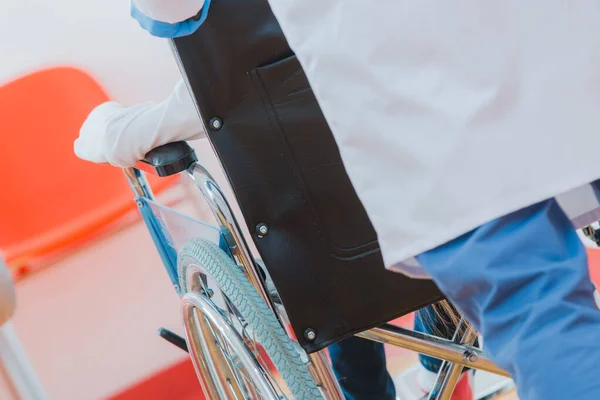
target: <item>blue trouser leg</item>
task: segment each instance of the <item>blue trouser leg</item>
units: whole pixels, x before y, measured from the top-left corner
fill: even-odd
[[[383,345],[372,341],[355,337],[351,337],[339,343],[328,347],[334,371],[347,400],[395,400],[395,387],[392,379],[387,371],[385,354]]]
[[[585,250],[570,222],[554,200],[548,200],[498,219],[418,257],[420,263],[431,275],[442,291],[485,338],[486,348],[496,362],[511,373],[517,385],[522,400],[583,400],[600,399],[600,381],[597,370],[600,365],[600,312],[594,303],[593,288],[589,275]]]
[[[395,391],[392,379],[389,375],[386,368],[386,360],[383,345],[356,338],[351,338],[329,347],[335,374],[338,379],[347,399],[361,399],[365,398],[382,399],[395,399]],[[446,318],[443,310],[435,311],[431,305],[418,311],[415,316],[415,330],[449,339],[453,337],[456,327],[450,318]],[[420,361],[424,368],[432,372],[437,372],[441,365],[442,361],[428,356],[419,355]],[[364,365],[363,360],[370,360]]]
[[[381,344],[358,338],[350,338],[329,347],[330,354],[335,374],[344,392],[346,399],[350,400],[371,399],[394,399],[396,394],[392,379],[387,371],[385,354],[383,345]],[[443,312],[437,312],[430,306],[417,311],[415,319],[415,330],[426,333],[451,339],[456,328],[449,318],[445,318]],[[433,372],[437,372],[441,364],[440,360],[426,356],[420,355],[421,364],[427,369]]]

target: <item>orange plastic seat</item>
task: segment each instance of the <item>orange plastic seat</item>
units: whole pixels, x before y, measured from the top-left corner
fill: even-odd
[[[73,144],[88,113],[97,105],[110,99],[101,86],[83,71],[72,68],[53,68],[34,73],[0,87],[0,250],[10,266],[22,266],[34,259],[53,253],[93,234],[114,223],[135,208],[132,193],[121,170],[109,165],[98,165],[80,160],[74,155]],[[153,189],[158,192],[173,184],[174,179],[150,179]]]

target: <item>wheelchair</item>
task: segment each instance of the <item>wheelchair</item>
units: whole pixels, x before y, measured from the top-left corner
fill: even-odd
[[[507,373],[492,363],[480,349],[472,346],[478,336],[465,320],[460,321],[453,339],[449,340],[391,325],[386,322],[443,299],[431,282],[411,279],[384,269],[379,253],[341,260],[328,254],[320,264],[306,262],[313,253],[293,246],[304,245],[313,237],[300,238],[291,233],[293,242],[285,242],[285,221],[278,219],[258,223],[252,236],[264,260],[254,259],[246,240],[227,200],[211,175],[198,161],[193,149],[186,142],[176,142],[154,149],[136,167],[124,170],[138,206],[175,289],[181,297],[186,338],[185,342],[170,332],[162,330],[163,337],[189,353],[206,399],[317,399],[340,400],[344,397],[329,364],[325,347],[353,335],[378,342],[398,346],[444,360],[436,385],[429,399],[449,399],[464,367],[482,370],[509,377]],[[219,225],[212,226],[157,203],[145,178],[144,171],[160,176],[187,175],[202,193]],[[273,261],[280,261],[279,268],[271,268]],[[332,286],[334,280],[339,286]]]
[[[171,41],[173,52],[196,104],[208,138],[223,167],[261,259],[255,259],[223,192],[186,142],[176,142],[153,149],[135,168],[124,169],[139,209],[174,286],[182,300],[186,342],[168,332],[163,332],[166,339],[189,352],[206,399],[319,399],[338,400],[344,398],[327,359],[326,347],[353,335],[404,348],[445,361],[429,399],[449,399],[464,367],[510,376],[473,345],[478,335],[466,321],[461,319],[453,339],[444,339],[391,325],[389,321],[444,299],[432,281],[413,279],[385,270],[374,230],[345,171],[335,142],[302,68],[288,44],[266,0],[213,0],[208,18],[195,34]],[[144,171],[160,176],[187,175],[201,192],[218,223],[214,227],[157,203],[144,177]],[[589,225],[585,234],[600,236]]]

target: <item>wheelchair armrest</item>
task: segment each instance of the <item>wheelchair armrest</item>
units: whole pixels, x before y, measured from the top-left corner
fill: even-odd
[[[136,166],[136,168],[162,177],[173,175],[184,171],[190,167],[193,163],[199,161],[193,148],[184,141],[180,141],[167,144],[156,148],[150,151]]]

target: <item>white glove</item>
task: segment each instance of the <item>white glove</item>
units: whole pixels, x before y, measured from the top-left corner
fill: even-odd
[[[75,154],[82,159],[98,163],[108,163],[121,167],[132,167],[152,149],[165,144],[177,141],[198,139],[204,137],[202,124],[194,103],[183,81],[179,81],[170,97],[158,104],[150,102],[128,107],[124,107],[115,102],[107,102],[95,108],[89,115],[81,128],[79,137],[74,144]]]

